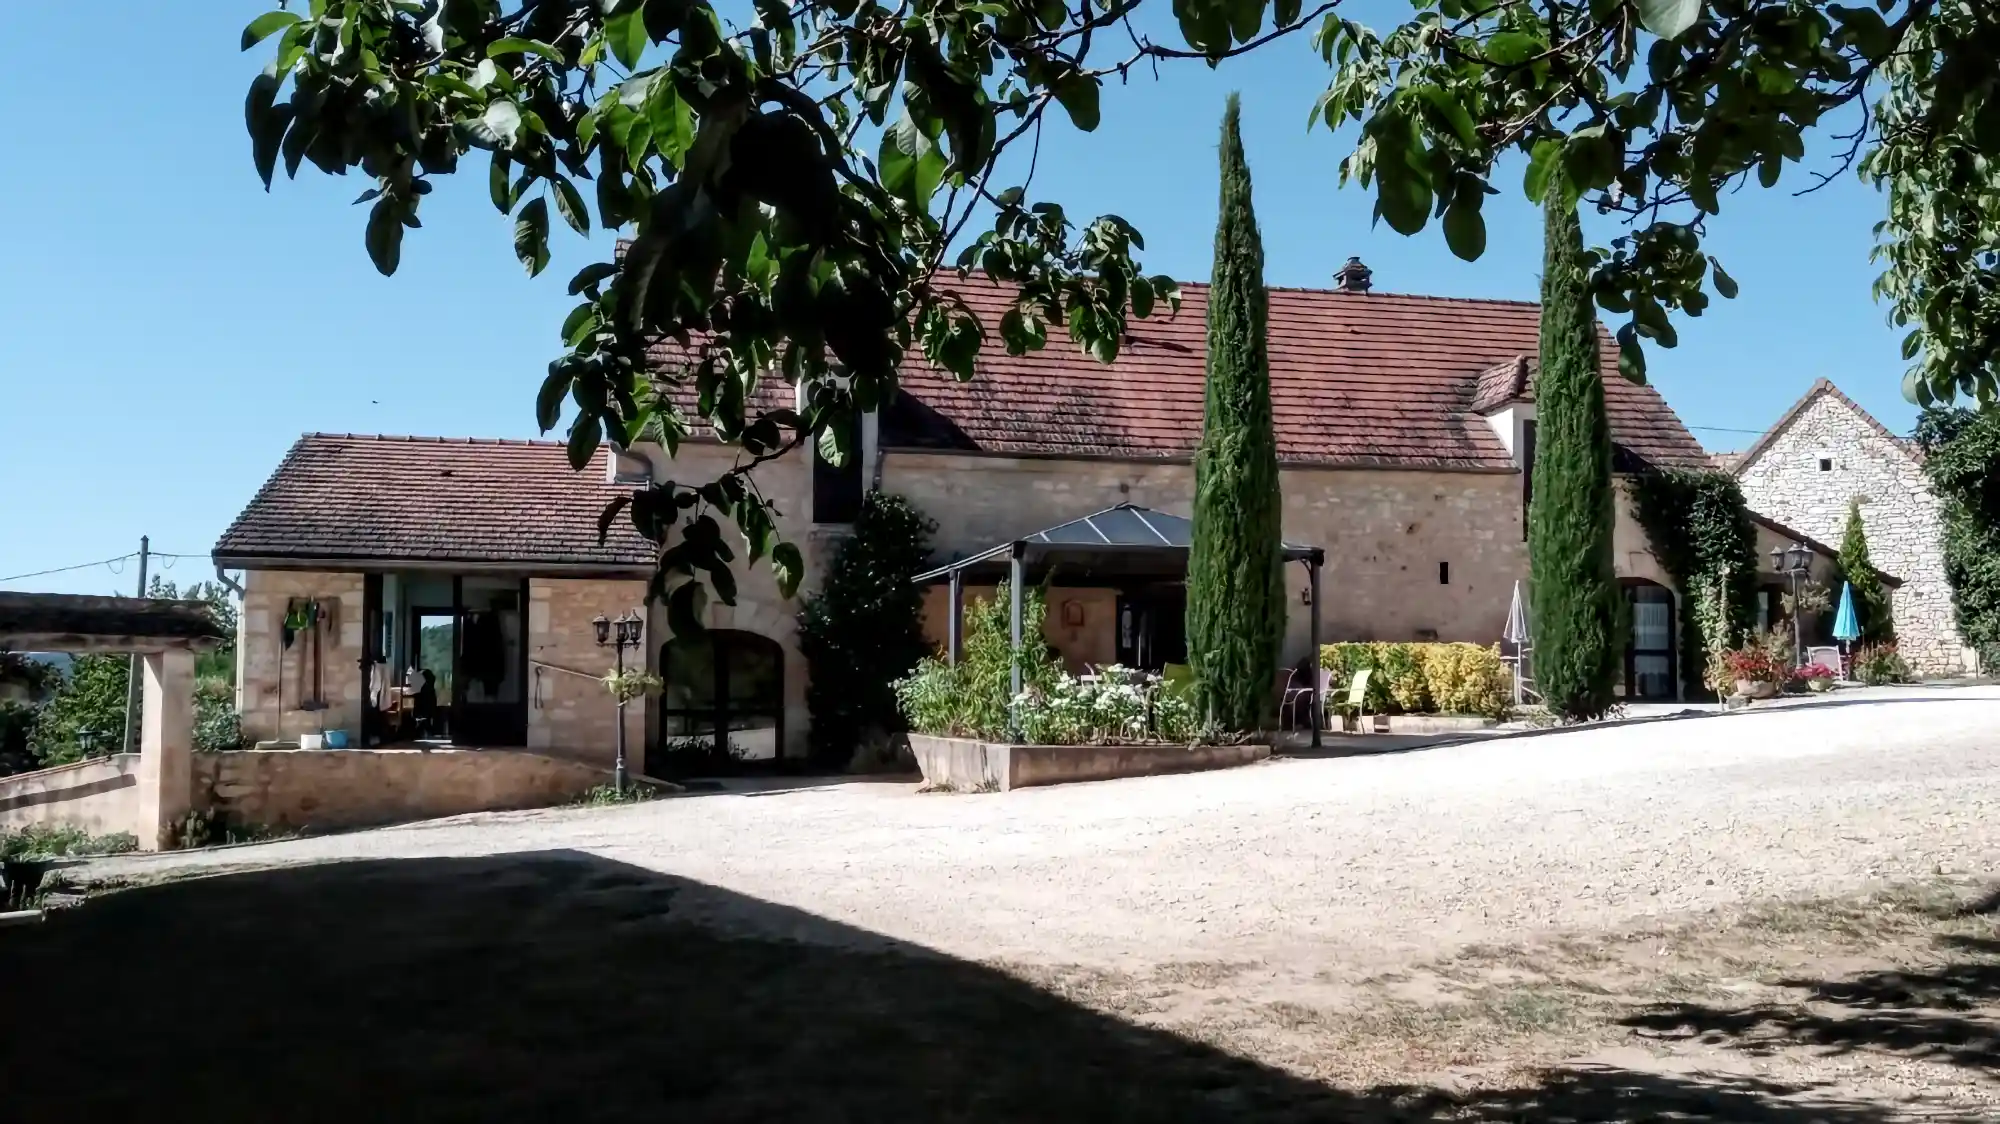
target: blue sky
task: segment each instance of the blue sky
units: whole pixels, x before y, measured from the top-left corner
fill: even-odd
[[[240,110],[245,87],[264,57],[235,50],[240,27],[271,5],[261,0],[208,0],[190,5],[111,0],[93,7],[88,49],[102,63],[81,76],[70,53],[27,47],[73,41],[77,24],[63,4],[0,5],[0,103],[22,109],[9,120],[16,173],[0,179],[0,212],[10,216],[8,266],[0,275],[0,578],[128,553],[146,533],[157,550],[202,556],[303,430],[533,437],[532,400],[568,305],[563,286],[575,267],[603,253],[558,227],[551,268],[531,282],[513,259],[508,224],[488,203],[482,164],[430,197],[393,280],[375,274],[361,247],[365,209],[347,206],[368,183],[305,172],[266,195],[252,168]],[[1239,90],[1271,285],[1322,286],[1347,255],[1363,256],[1384,291],[1534,299],[1540,258],[1540,215],[1517,197],[1511,171],[1488,206],[1489,251],[1477,264],[1454,259],[1435,226],[1413,239],[1371,225],[1368,195],[1336,184],[1347,140],[1303,124],[1330,72],[1301,36],[1215,70],[1187,61],[1104,93],[1102,127],[1089,137],[1052,127],[1043,141],[1033,196],[1062,201],[1074,216],[1119,212],[1145,232],[1147,269],[1198,280],[1208,272],[1215,203],[1214,139],[1224,95]],[[1777,190],[1727,196],[1709,240],[1743,291],[1680,329],[1681,347],[1650,356],[1652,381],[1710,449],[1739,449],[1820,377],[1829,377],[1899,433],[1915,420],[1899,391],[1898,338],[1870,297],[1869,228],[1882,212],[1879,196],[1851,177],[1804,199],[1789,195],[1808,178],[1792,167]],[[129,591],[133,575],[98,567],[0,584],[0,588],[75,592]],[[199,557],[172,561],[176,581],[207,577],[211,568]],[[1408,13],[1387,0],[1356,8],[1358,18]]]

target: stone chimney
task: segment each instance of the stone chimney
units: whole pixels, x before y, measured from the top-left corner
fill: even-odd
[[[1339,291],[1361,293],[1369,291],[1371,287],[1372,270],[1363,263],[1359,257],[1348,257],[1346,262],[1334,275],[1336,287]]]

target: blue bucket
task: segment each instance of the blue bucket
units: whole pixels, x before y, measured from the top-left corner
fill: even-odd
[[[344,749],[348,747],[348,739],[345,730],[330,730],[324,732],[324,746],[329,749]]]

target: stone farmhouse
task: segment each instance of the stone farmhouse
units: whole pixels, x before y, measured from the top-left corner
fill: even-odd
[[[714,442],[686,442],[671,462],[660,448],[603,449],[584,474],[569,471],[560,443],[315,434],[302,436],[213,550],[218,565],[246,571],[239,687],[246,736],[273,740],[337,729],[364,746],[422,737],[597,758],[609,755],[615,721],[591,620],[639,608],[649,616],[643,659],[665,681],[664,693],[627,714],[633,755],[676,738],[721,736],[750,757],[804,752],[806,669],[794,643],[795,611],[762,567],[740,574],[737,605],[710,605],[705,637],[671,637],[662,610],[641,607],[652,549],[621,520],[600,546],[597,514],[620,490],[652,478],[707,479],[739,454]],[[1533,489],[1535,304],[1370,292],[1367,268],[1351,260],[1334,290],[1270,290],[1270,359],[1288,542],[1323,549],[1323,639],[1499,641],[1515,583],[1528,577],[1525,514]],[[937,559],[949,563],[1121,503],[1187,516],[1203,412],[1206,286],[1188,285],[1178,314],[1134,322],[1117,362],[1105,367],[1057,343],[1026,357],[989,350],[969,384],[913,362],[892,405],[860,419],[860,456],[839,467],[801,454],[759,467],[756,481],[782,512],[781,531],[807,553],[807,594],[871,488],[903,494],[937,523]],[[1109,579],[1073,571],[1051,575],[1045,632],[1070,664],[1184,660],[1179,581]],[[1626,507],[1620,507],[1615,563],[1634,610],[1623,688],[1631,697],[1678,697],[1675,592]],[[1619,469],[1706,465],[1705,452],[1655,390],[1620,378],[1608,336],[1601,353]],[[1308,659],[1306,578],[1295,573],[1284,660]],[[439,704],[426,723],[410,713],[419,667],[432,670]],[[980,314],[996,322],[1007,295],[977,281],[964,294]],[[933,590],[926,626],[942,644],[944,591]],[[791,405],[789,386],[760,387],[758,405]]]
[[[1730,463],[1753,510],[1831,544],[1841,542],[1853,500],[1859,499],[1873,564],[1901,579],[1891,592],[1892,619],[1901,652],[1914,671],[1927,675],[1957,675],[1976,669],[1976,655],[1959,634],[1942,557],[1940,508],[1922,468],[1922,451],[1912,442],[1894,434],[1828,380],[1821,379],[1747,450]]]

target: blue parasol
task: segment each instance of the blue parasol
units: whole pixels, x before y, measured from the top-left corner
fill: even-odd
[[[1841,597],[1833,627],[1833,634],[1836,639],[1845,642],[1858,639],[1861,635],[1853,600],[1852,587],[1850,582],[1844,582]]]

